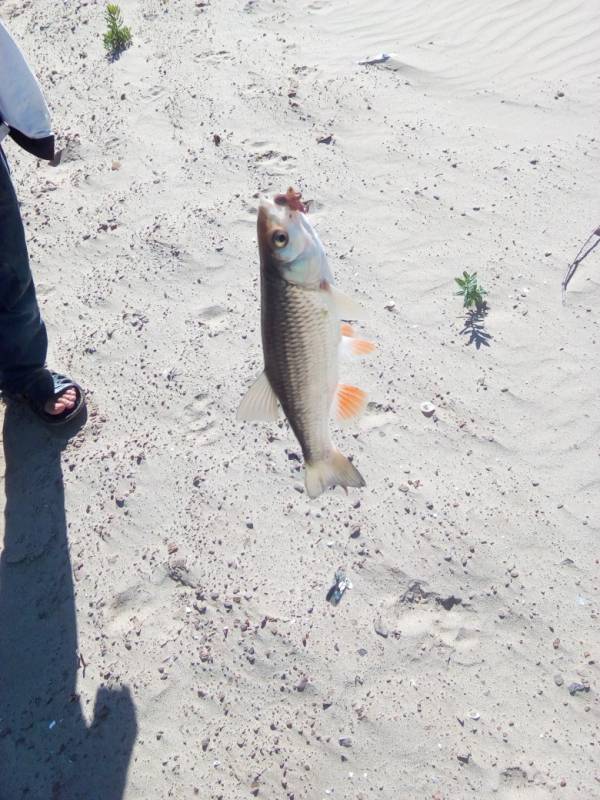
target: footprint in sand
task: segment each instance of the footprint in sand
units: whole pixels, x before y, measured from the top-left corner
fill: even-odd
[[[203,309],[197,314],[197,318],[203,322],[210,322],[216,319],[223,317],[227,313],[225,308],[221,306],[217,305],[211,305],[213,306],[208,306]]]
[[[495,779],[495,785],[493,790],[498,800],[545,800],[548,796],[547,790],[544,786],[536,785],[534,783],[537,771],[535,768],[529,772],[520,766],[509,766],[499,771]]]
[[[201,445],[206,445],[211,444],[217,441],[222,437],[222,433],[216,429],[216,420],[212,417],[210,409],[212,402],[207,394],[199,393],[194,398],[192,402],[185,406],[186,426],[187,436],[193,438],[195,442]]]
[[[387,426],[397,421],[397,417],[394,412],[377,403],[370,402],[367,406],[366,412],[357,425],[362,431],[366,431]]]
[[[220,334],[230,329],[231,314],[225,307],[218,305],[211,305],[200,310],[195,316],[196,320],[203,326],[208,329],[208,335],[212,337]]]
[[[397,594],[388,596],[379,610],[378,623],[395,635],[401,635],[404,640],[412,639],[418,644],[433,638],[456,654],[465,654],[477,648],[479,641],[479,631],[469,618],[469,612],[463,607],[461,598],[452,595],[443,596],[432,590],[425,584],[417,580],[409,580],[406,590],[399,598]]]

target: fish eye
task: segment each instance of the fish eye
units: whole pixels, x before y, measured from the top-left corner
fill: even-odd
[[[273,246],[277,248],[282,248],[286,246],[289,240],[288,234],[283,230],[279,229],[281,230],[277,230],[272,234],[271,239]]]

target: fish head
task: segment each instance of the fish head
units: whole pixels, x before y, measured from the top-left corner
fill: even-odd
[[[290,283],[309,286],[318,286],[322,281],[331,279],[323,246],[315,230],[305,215],[306,207],[300,200],[298,195],[289,190],[287,195],[277,195],[274,200],[262,198],[259,205],[257,224],[258,241],[262,269],[268,271],[273,270]]]

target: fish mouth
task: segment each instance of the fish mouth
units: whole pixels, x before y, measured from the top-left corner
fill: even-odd
[[[286,227],[289,221],[297,217],[297,212],[286,205],[277,203],[275,199],[265,197],[261,197],[259,201],[258,212],[258,228],[265,230],[268,228],[281,227]]]
[[[257,225],[259,240],[266,244],[269,232],[276,228],[288,229],[292,226],[303,233],[306,243],[310,243],[318,249],[323,248],[310,221],[306,215],[308,209],[300,199],[300,194],[289,188],[287,195],[276,195],[273,199],[264,196],[259,199]]]
[[[274,199],[274,202],[278,205],[286,207],[292,211],[296,211],[304,213],[308,213],[308,203],[303,202],[301,192],[297,191],[292,187],[289,187],[285,194],[277,194]]]
[[[275,195],[273,199],[266,197],[261,197],[259,201],[259,211],[261,208],[273,212],[287,211],[291,213],[298,212],[305,215],[309,210],[309,203],[302,200],[302,194],[291,187],[285,193],[280,193]]]

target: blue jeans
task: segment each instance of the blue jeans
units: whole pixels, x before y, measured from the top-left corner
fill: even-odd
[[[30,268],[23,225],[17,199],[5,155],[0,147],[0,391],[17,392],[24,388],[32,374],[45,365],[47,350],[47,336],[45,327],[40,315]]]

